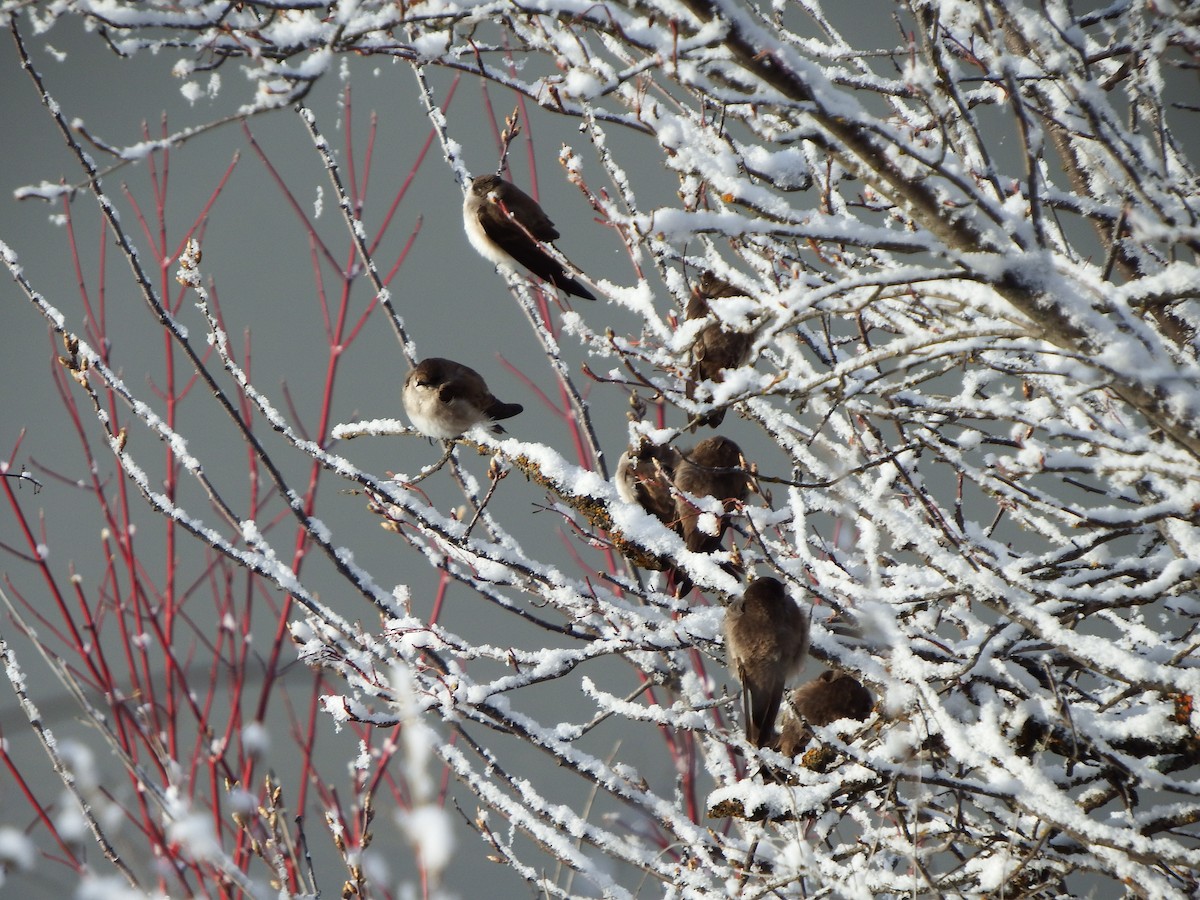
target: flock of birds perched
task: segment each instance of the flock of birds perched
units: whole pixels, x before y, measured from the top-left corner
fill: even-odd
[[[756,747],[774,749],[791,758],[804,749],[812,735],[810,729],[843,719],[866,720],[874,703],[870,693],[853,677],[828,671],[792,691],[783,703],[787,685],[803,667],[809,644],[809,619],[779,579],[762,576],[749,583],[742,596],[727,606],[724,631],[729,666],[742,688],[743,719],[747,740]],[[740,447],[725,436],[712,436],[700,441],[691,451],[645,443],[622,454],[614,478],[620,498],[638,505],[680,535],[689,551],[706,554],[720,551],[729,518],[749,496],[751,483]],[[495,174],[475,178],[466,194],[463,209],[465,229],[473,247],[494,264],[512,269],[522,268],[569,294],[593,301],[597,297],[544,246],[561,235],[536,200]],[[434,357],[421,361],[406,377],[402,395],[405,411],[417,430],[433,439],[452,440],[478,425],[503,433],[498,422],[519,414],[523,406],[498,400],[476,370],[449,359]],[[703,381],[721,382],[724,371],[747,363],[754,334],[730,330],[715,320],[702,329],[693,345],[688,395]],[[685,313],[690,320],[710,317],[709,299],[744,295],[709,271],[699,278]],[[719,499],[724,509],[714,534],[702,527],[697,498]],[[693,586],[685,574],[675,572],[676,595],[685,597]],[[718,408],[697,421],[712,428],[721,424],[725,411]],[[722,567],[740,577],[740,567],[726,561]]]

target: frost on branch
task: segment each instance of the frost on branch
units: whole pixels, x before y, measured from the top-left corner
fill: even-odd
[[[360,607],[345,619],[287,558],[287,546],[210,493],[211,507],[183,508],[153,488],[123,440],[108,432],[114,459],[153,507],[236,565],[284,589],[307,609],[290,631],[303,659],[336,684],[321,707],[343,727],[413,729],[410,755],[435,754],[475,805],[464,817],[489,855],[550,896],[899,895],[1068,896],[1088,891],[1193,896],[1200,876],[1196,624],[1200,609],[1200,370],[1196,350],[1200,186],[1190,159],[1197,107],[1180,96],[1200,59],[1200,21],[1181,6],[1115,4],[1090,13],[1056,0],[1031,8],[984,0],[864,5],[855,15],[881,22],[868,39],[826,17],[818,4],[648,3],[467,3],[35,5],[29,16],[88,15],[117,51],[166,50],[198,71],[236,61],[255,76],[260,104],[301,97],[339,53],[409,62],[452,167],[475,124],[438,109],[432,80],[441,68],[478,74],[550,113],[578,120],[581,138],[560,157],[580,196],[576,233],[623,244],[628,261],[588,270],[602,302],[540,316],[522,276],[508,282],[547,353],[533,383],[557,379],[576,446],[551,446],[514,425],[507,440],[469,431],[443,468],[395,478],[356,466],[354,446],[312,441],[237,359],[199,275],[186,279],[203,309],[217,360],[191,355],[199,372],[220,367],[233,397],[274,429],[283,449],[364,498],[362,517],[383,524],[407,567],[419,563],[519,625],[520,640],[417,616],[394,570],[369,572],[275,467],[269,471],[288,517]],[[853,675],[875,698],[871,712],[816,724],[793,756],[747,744],[721,638],[724,606],[752,575],[774,575],[813,611],[806,681],[827,670]],[[680,466],[716,426],[742,449],[731,473],[754,488],[730,497],[703,495],[647,468],[694,529],[622,499],[604,466],[628,446]],[[76,338],[63,364],[101,414],[100,390],[125,398],[142,428],[179,449],[192,446],[134,398],[114,367]],[[436,877],[446,859],[430,783],[414,781],[418,803],[399,821]],[[490,501],[507,492],[538,506],[536,540]],[[629,434],[595,434],[593,410],[632,401]],[[463,508],[437,499],[429,478],[457,484]],[[710,369],[705,356],[728,343],[728,365]],[[188,460],[187,473],[208,490],[203,460]],[[471,446],[493,458],[484,483]],[[57,311],[21,284],[49,322]]]

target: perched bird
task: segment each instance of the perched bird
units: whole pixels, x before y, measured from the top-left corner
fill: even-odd
[[[619,495],[624,501],[638,504],[648,513],[656,517],[666,526],[678,532],[678,525],[675,515],[675,501],[671,488],[674,472],[680,458],[679,452],[671,447],[644,442],[637,448],[626,449],[618,461],[614,481]],[[624,550],[626,556],[638,567],[659,571],[670,570],[670,564],[664,559],[638,546],[631,545]]]
[[[695,387],[706,379],[718,383],[724,380],[724,370],[737,368],[747,363],[755,334],[730,330],[718,321],[703,327],[691,348],[693,364],[685,392],[689,399],[694,399]],[[686,318],[690,320],[706,318],[711,312],[708,300],[715,298],[743,296],[742,292],[709,271],[704,271],[693,291],[686,308]],[[698,424],[713,427],[719,426],[724,418],[726,410],[716,409],[699,419]]]
[[[450,439],[458,437],[478,423],[487,426],[495,433],[503,433],[504,429],[495,421],[513,417],[524,410],[520,404],[504,403],[491,394],[483,378],[468,366],[443,358],[431,357],[420,362],[406,377],[402,393],[403,404],[408,417],[420,432],[433,438]]]
[[[783,708],[781,732],[778,749],[784,756],[794,756],[806,747],[813,735],[809,726],[824,726],[843,718],[865,721],[870,714],[873,704],[872,695],[858,680],[848,674],[825,671],[818,677],[791,691]]]
[[[637,503],[648,513],[655,516],[666,526],[674,527],[676,523],[675,499],[671,491],[671,485],[681,455],[672,447],[647,443],[642,444],[635,450],[631,448],[625,451],[619,459],[614,480],[619,495],[627,502]]]
[[[780,581],[772,576],[754,580],[746,589],[742,597],[727,608],[724,627],[728,665],[741,685],[744,724],[748,741],[759,748],[770,745],[774,735],[774,726],[787,682],[802,668],[808,648],[809,630],[806,616],[788,594]]]
[[[675,468],[674,485],[678,492],[696,497],[713,497],[722,501],[726,515],[720,516],[717,534],[708,534],[697,528],[701,510],[685,496],[675,497],[676,513],[682,536],[688,549],[694,552],[710,553],[720,548],[727,525],[727,515],[749,496],[750,479],[742,467],[742,453],[737,444],[723,436],[713,436],[699,442],[690,453],[684,453]]]
[[[470,242],[479,253],[497,265],[512,267],[519,264],[540,278],[573,295],[590,300],[597,299],[583,284],[570,274],[538,243],[555,241],[560,235],[553,223],[536,201],[516,186],[496,175],[485,175],[475,178],[466,194],[463,209],[465,229]]]

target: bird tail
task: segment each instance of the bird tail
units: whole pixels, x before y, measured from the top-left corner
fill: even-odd
[[[521,404],[507,403],[496,401],[486,411],[487,416],[493,420],[500,420],[510,418],[522,412],[524,407]]]
[[[578,279],[568,276],[564,272],[562,277],[554,279],[554,284],[567,293],[581,298],[595,301],[597,299],[595,295],[582,284]]]
[[[775,738],[775,721],[782,701],[782,687],[778,690],[760,687],[756,690],[746,687],[743,694],[744,721],[748,741],[756,747],[769,747]]]

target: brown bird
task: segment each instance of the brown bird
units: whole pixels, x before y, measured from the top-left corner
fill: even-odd
[[[675,499],[670,488],[681,456],[673,447],[644,442],[635,450],[631,448],[625,451],[618,461],[615,478],[615,485],[621,498],[627,502],[637,503],[648,513],[655,516],[666,526],[674,527],[676,523]]]
[[[463,210],[465,229],[470,242],[479,253],[495,264],[511,268],[518,264],[537,276],[569,294],[594,301],[596,297],[540,245],[559,239],[560,234],[549,217],[535,200],[516,186],[496,175],[483,175],[474,179],[465,196]]]
[[[682,536],[688,549],[694,552],[710,553],[720,548],[727,525],[727,515],[748,497],[750,486],[749,477],[743,469],[742,454],[737,444],[723,436],[714,436],[699,442],[691,452],[683,454],[675,469],[674,484],[677,491],[697,497],[713,497],[722,501],[726,515],[720,516],[717,534],[708,534],[697,528],[701,512],[698,507],[684,496],[675,497],[676,511]]]
[[[759,748],[771,745],[775,722],[787,683],[803,666],[808,648],[809,630],[807,618],[777,578],[765,577],[753,581],[746,589],[742,597],[727,608],[724,627],[728,666],[742,686],[743,719],[748,741]]]
[[[504,403],[491,394],[484,380],[474,369],[448,359],[432,357],[421,361],[406,377],[402,393],[403,405],[408,416],[418,431],[432,438],[452,439],[460,436],[475,425],[484,425],[497,434],[505,431],[495,420],[511,418],[524,410],[520,404]]]
[[[703,328],[691,348],[693,364],[685,392],[689,399],[694,399],[695,389],[700,382],[708,380],[718,383],[724,381],[724,370],[740,367],[748,361],[755,334],[731,330],[718,321]],[[686,319],[691,320],[705,318],[710,315],[711,309],[708,301],[715,298],[744,296],[744,293],[709,271],[704,271],[693,291],[686,308]],[[726,409],[715,409],[699,419],[697,424],[712,427],[719,427],[725,416]]]
[[[668,446],[657,446],[644,441],[637,449],[627,449],[619,459],[614,480],[618,493],[623,500],[640,505],[643,510],[659,519],[664,525],[678,532],[678,524],[675,518],[675,499],[672,493],[671,484],[680,456],[677,450]],[[629,545],[623,551],[634,565],[656,571],[671,570],[668,560],[635,545]]]
[[[856,679],[848,674],[825,671],[818,677],[791,691],[783,708],[781,733],[778,750],[785,756],[795,756],[806,747],[812,736],[811,726],[824,726],[840,719],[866,720],[869,716],[874,702],[871,693]]]

